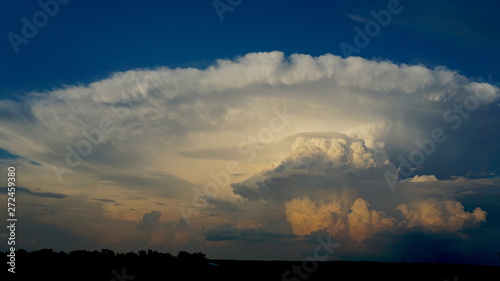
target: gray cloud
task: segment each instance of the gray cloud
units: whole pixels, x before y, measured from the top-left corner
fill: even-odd
[[[161,227],[162,223],[160,222],[161,212],[155,210],[148,213],[144,214],[143,219],[136,225],[136,229],[140,230],[149,231],[153,231]]]
[[[28,188],[18,186],[16,189],[17,192],[21,192],[29,194],[37,197],[46,198],[62,199],[67,197],[70,195],[60,194],[62,193],[44,192],[39,192],[33,191]],[[1,188],[0,189],[0,193],[2,193],[6,194],[8,191],[8,187],[3,187]]]
[[[120,206],[124,204],[121,204],[115,201],[116,200],[109,199],[97,198],[93,198],[92,200],[108,203],[112,203],[116,206]]]
[[[201,149],[193,151],[179,151],[178,153],[184,156],[197,159],[201,159],[224,160],[242,160],[243,156],[237,153],[237,147],[229,147],[225,148],[219,148]]]
[[[212,206],[213,210],[217,211],[221,211],[227,213],[243,212],[242,206],[244,204],[240,198],[236,198],[232,196],[224,196],[210,197],[206,196],[202,198]]]
[[[143,195],[148,193],[149,194],[166,198],[170,198],[174,197],[181,198],[185,197],[189,198],[191,189],[196,186],[188,181],[175,176],[164,173],[154,172],[156,173],[142,173],[141,175],[125,174],[103,174],[98,176],[97,179],[105,182],[109,182],[115,185],[139,192]]]
[[[293,238],[296,236],[292,234],[284,234],[272,232],[265,231],[264,229],[254,228],[246,228],[242,229],[234,227],[230,224],[221,224],[212,229],[208,230],[204,233],[205,237],[208,241],[230,241],[234,240],[243,241],[250,243],[254,242],[261,242],[270,240],[274,240],[286,238]]]

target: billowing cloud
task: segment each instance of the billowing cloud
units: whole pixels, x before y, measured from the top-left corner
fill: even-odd
[[[408,228],[421,227],[428,231],[456,231],[476,227],[482,222],[486,222],[486,217],[487,213],[478,207],[473,210],[473,212],[466,212],[463,205],[459,202],[452,200],[445,200],[441,201],[436,199],[416,199],[411,202],[399,205],[397,209],[404,215],[405,219],[404,223]]]
[[[68,85],[48,91],[31,93],[16,101],[0,100],[0,147],[19,159],[0,159],[0,166],[15,165],[20,172],[20,192],[28,193],[31,205],[23,207],[36,225],[48,224],[65,232],[126,247],[124,241],[133,241],[134,247],[147,246],[179,248],[224,240],[232,242],[235,235],[246,235],[248,241],[258,241],[268,237],[304,236],[323,231],[344,241],[343,249],[349,249],[348,242],[358,245],[375,241],[391,244],[384,237],[404,230],[421,231],[431,236],[480,226],[497,206],[500,141],[498,101],[500,90],[489,81],[464,77],[457,72],[443,67],[429,68],[423,65],[408,65],[353,57],[345,58],[329,54],[316,57],[300,54],[286,56],[281,51],[248,54],[232,60],[219,60],[205,69],[185,68],[139,69],[116,73],[105,79],[86,85]],[[384,173],[396,173],[402,162],[414,162],[410,175],[396,182],[394,192],[388,187]],[[190,218],[191,225],[184,224],[178,207],[182,204],[191,206],[197,213]],[[90,213],[74,211],[71,202],[78,202],[78,208],[95,211]],[[196,199],[205,200],[206,208],[195,208]],[[237,169],[227,169],[229,161],[237,162]],[[494,229],[499,223],[489,219],[488,226]],[[487,175],[488,178],[472,179],[469,175]],[[120,236],[107,225],[119,226]],[[436,140],[435,128],[442,133]],[[37,241],[35,232],[29,241]],[[90,193],[95,200],[85,198]]]
[[[139,231],[143,232],[141,242],[143,247],[164,247],[168,246],[171,247],[186,247],[193,242],[193,238],[194,234],[190,231],[188,226],[181,221],[177,222],[171,221],[162,222],[160,219],[162,215],[161,211],[154,210],[144,214],[142,219],[136,224],[135,228]]]
[[[351,211],[348,215],[349,227],[349,235],[357,241],[361,241],[366,238],[377,232],[391,228],[394,226],[394,219],[385,217],[385,215],[383,211],[370,210],[367,201],[361,198],[356,199],[351,207]]]
[[[148,213],[144,214],[143,219],[138,223],[136,227],[138,230],[151,231],[158,229],[161,225],[160,219],[161,215],[161,212],[155,210]]]
[[[22,102],[0,101],[0,114],[5,117],[0,127],[0,147],[15,155],[49,166],[56,162],[59,167],[94,174],[103,166],[121,165],[124,169],[140,167],[151,161],[166,165],[155,154],[159,149],[168,145],[175,149],[164,151],[169,157],[181,152],[190,158],[194,155],[188,151],[216,151],[222,147],[237,146],[251,131],[258,133],[274,108],[281,108],[286,104],[289,111],[300,118],[296,123],[280,132],[282,136],[314,130],[364,133],[376,128],[374,135],[394,147],[411,151],[414,140],[431,131],[427,126],[439,121],[450,127],[467,123],[466,114],[483,115],[483,109],[495,104],[500,95],[498,88],[488,83],[471,81],[455,72],[442,67],[431,69],[419,65],[413,66],[366,60],[358,57],[343,58],[329,54],[317,57],[298,54],[285,57],[283,53],[275,51],[267,53],[251,53],[234,60],[221,60],[204,70],[190,68],[180,69],[130,70],[87,85],[69,86],[42,93],[33,93]],[[463,102],[469,102],[461,116],[453,106],[454,102],[463,107]],[[443,115],[450,107],[451,111],[443,123]],[[226,139],[219,139],[221,134],[228,135]],[[215,157],[208,152],[202,157]]]
[[[368,150],[362,139],[353,139],[346,136],[340,136],[336,138],[300,137],[296,139],[292,146],[289,160],[283,165],[291,165],[296,167],[313,168],[317,170],[326,170],[332,167],[341,167],[355,169],[367,169],[377,167],[372,154]],[[325,165],[322,167],[313,167],[316,165]]]
[[[326,230],[336,239],[340,240],[349,238],[359,242],[377,232],[394,227],[394,219],[386,217],[383,211],[370,210],[368,202],[362,198],[358,198],[353,202],[344,198],[325,203],[315,202],[307,198],[302,199],[295,199],[285,203],[285,213],[294,233],[298,235],[306,235],[319,230]]]
[[[428,189],[433,189],[428,184],[442,184],[434,175],[416,176],[410,180],[403,181],[398,185],[401,190],[397,195],[389,192],[385,183],[380,188],[381,174],[386,169],[395,169],[386,158],[384,148],[379,146],[373,148],[367,147],[362,139],[341,134],[333,133],[328,136],[299,136],[292,142],[289,154],[276,167],[262,172],[240,183],[233,184],[234,192],[250,201],[267,202],[262,204],[284,205],[282,211],[295,235],[308,235],[317,231],[326,231],[339,241],[350,241],[361,242],[373,235],[389,231],[401,232],[421,226],[423,230],[435,232],[458,231],[478,227],[486,218],[486,213],[479,207],[472,213],[465,212],[462,204],[455,200],[440,201],[432,198],[417,200],[411,197],[428,196],[436,196],[439,192],[425,193],[417,187],[422,183]],[[372,209],[369,203],[378,200],[377,204],[382,210]],[[399,215],[395,210],[403,214],[404,220],[398,219]],[[386,194],[385,198],[376,197],[378,193]],[[405,185],[416,185],[416,187],[405,189]],[[385,202],[392,201],[392,207]]]
[[[298,235],[306,235],[316,231],[327,229],[335,232],[333,237],[338,237],[345,236],[345,234],[348,230],[347,220],[346,220],[349,207],[349,202],[338,200],[326,203],[315,202],[308,198],[304,198],[302,199],[294,199],[285,203],[285,212],[287,219],[291,226],[294,233]]]
[[[383,172],[387,169],[394,169],[381,147],[368,148],[363,140],[356,136],[351,137],[344,134],[331,133],[326,136],[298,136],[292,144],[289,155],[274,169],[265,171],[241,183],[232,184],[235,193],[251,200],[263,199],[267,200],[286,201],[301,196],[309,196],[315,193],[323,193],[329,189],[340,189],[352,187],[358,176],[363,175],[367,178],[375,176],[383,180]]]

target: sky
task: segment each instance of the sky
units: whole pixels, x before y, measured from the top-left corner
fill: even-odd
[[[325,248],[329,260],[353,260],[458,263],[497,265],[500,248],[500,146],[500,71],[499,1],[298,1],[257,1],[235,0],[205,1],[92,1],[42,0],[37,2],[1,1],[0,50],[0,170],[0,201],[7,202],[7,168],[16,167],[16,213],[18,220],[16,247],[31,250],[50,248],[60,251],[106,249],[122,252],[152,249],[173,253],[180,251],[205,252],[209,258],[281,260],[298,260],[315,256],[317,246],[335,243],[335,250]],[[7,241],[0,236],[0,250],[8,249]]]

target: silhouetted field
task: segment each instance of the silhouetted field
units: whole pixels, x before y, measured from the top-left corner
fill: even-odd
[[[91,251],[55,252],[46,249],[30,252],[21,250],[16,253],[16,261],[15,274],[8,273],[7,252],[1,253],[4,263],[4,272],[1,276],[8,275],[8,280],[104,280],[108,281],[177,280],[284,280],[292,281],[313,280],[394,280],[402,281],[411,280],[461,281],[470,280],[499,280],[500,266],[486,266],[451,264],[384,263],[375,262],[327,261],[323,262],[265,261],[216,260],[207,259],[205,254],[181,252],[176,256],[149,250],[136,253],[115,254],[112,250]]]

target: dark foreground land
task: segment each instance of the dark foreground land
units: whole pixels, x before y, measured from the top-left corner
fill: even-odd
[[[449,264],[384,263],[374,262],[329,261],[319,262],[311,261],[307,262],[299,261],[257,261],[213,260],[207,259],[204,254],[181,252],[176,256],[149,250],[137,253],[117,254],[110,250],[94,251],[74,251],[68,254],[63,252],[54,252],[50,250],[43,250],[31,252],[22,251],[16,252],[15,263],[15,274],[8,272],[9,263],[8,253],[1,253],[4,264],[4,273],[0,274],[0,280],[104,280],[108,281],[177,280],[280,280],[286,281],[319,280],[393,280],[404,281],[408,280],[451,281],[481,280],[500,280],[500,266],[488,266]]]

